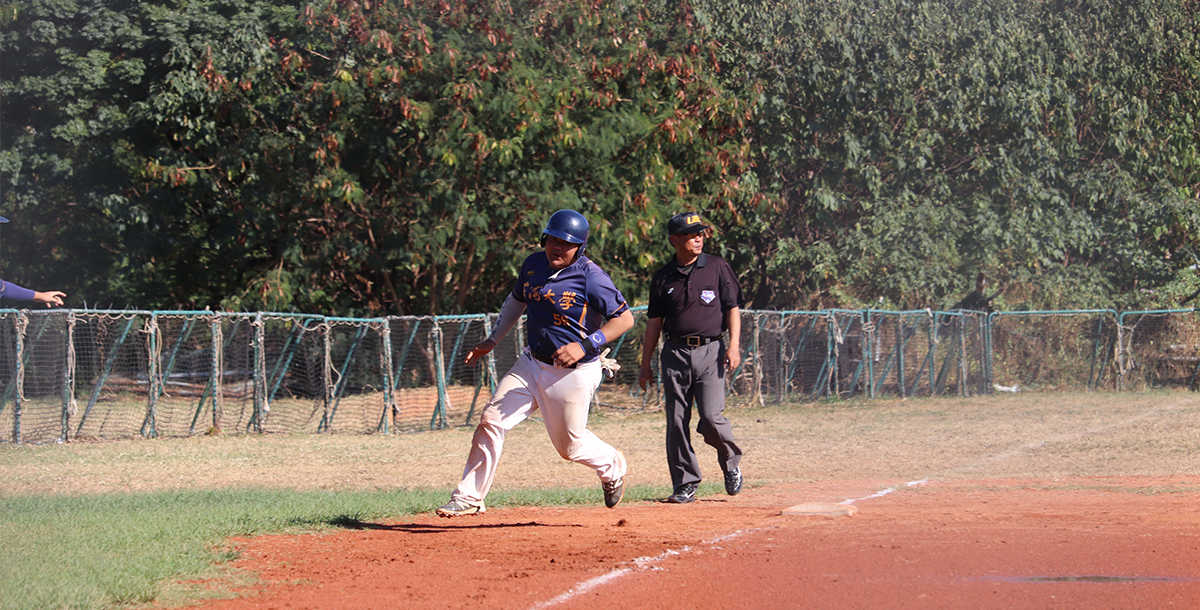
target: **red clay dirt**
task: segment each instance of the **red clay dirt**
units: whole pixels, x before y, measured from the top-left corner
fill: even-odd
[[[905,482],[842,481],[747,489],[737,496],[706,496],[689,505],[667,505],[652,499],[629,497],[617,508],[495,508],[480,516],[442,520],[430,513],[403,520],[317,534],[268,536],[232,541],[243,553],[233,566],[257,574],[257,584],[240,592],[245,597],[196,605],[205,610],[287,609],[468,608],[510,609],[661,608],[1000,609],[1200,608],[1200,477],[1144,477]],[[846,502],[859,508],[854,516],[783,516],[783,509],[806,502]]]

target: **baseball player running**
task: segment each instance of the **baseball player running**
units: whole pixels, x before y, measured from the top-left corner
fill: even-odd
[[[474,435],[460,484],[451,495],[451,501],[435,511],[442,518],[485,513],[484,500],[493,482],[506,432],[539,410],[551,441],[561,457],[593,468],[601,480],[606,507],[613,508],[622,500],[627,463],[623,455],[587,429],[589,406],[602,377],[601,347],[633,328],[634,319],[624,298],[607,273],[584,255],[590,227],[582,213],[561,209],[550,217],[542,233],[543,252],[532,253],[523,263],[512,293],[505,299],[498,322],[489,337],[469,351],[464,361],[470,365],[492,351],[523,314],[527,314],[527,347],[499,384],[495,394],[484,408]]]

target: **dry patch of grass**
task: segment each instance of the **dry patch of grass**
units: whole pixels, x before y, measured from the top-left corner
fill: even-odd
[[[730,408],[727,412],[746,455],[742,467],[751,485],[838,479],[902,480],[1008,477],[1200,475],[1200,396],[1194,393],[1158,392],[1133,394],[1025,394],[963,398],[887,399]],[[442,431],[383,435],[328,434],[204,436],[28,446],[0,445],[0,495],[75,494],[254,487],[317,490],[451,489],[458,481],[469,446],[472,428],[460,426]],[[524,423],[509,435],[495,489],[595,486],[594,473],[558,458],[538,420]],[[622,450],[630,463],[629,483],[670,486],[665,466],[663,414],[603,410],[592,417],[591,427],[601,438]],[[714,451],[692,434],[708,482],[721,480]]]

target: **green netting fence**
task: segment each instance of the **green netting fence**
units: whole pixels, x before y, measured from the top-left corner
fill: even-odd
[[[179,437],[212,433],[404,433],[475,424],[498,379],[520,356],[525,329],[519,325],[481,365],[464,366],[464,355],[490,332],[496,314],[424,317],[346,318],[274,313],[219,313],[206,311],[34,310],[2,309],[0,319],[0,439],[16,444],[138,437]],[[732,405],[859,398],[989,394],[995,392],[1197,390],[1200,372],[1200,324],[1196,309],[1125,312],[1106,310],[1003,312],[836,310],[810,311],[743,311],[742,362],[726,384]],[[632,412],[660,410],[659,384],[646,393],[637,386],[646,308],[638,307],[635,328],[610,346],[622,369],[597,392],[594,409]]]

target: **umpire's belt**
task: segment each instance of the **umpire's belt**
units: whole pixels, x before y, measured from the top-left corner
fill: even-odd
[[[690,347],[694,347],[708,344],[712,342],[720,340],[722,336],[703,337],[705,336],[675,336],[667,333],[667,338],[676,344]]]
[[[555,366],[555,359],[552,355],[548,355],[543,353],[530,351],[530,354],[534,359],[551,366]],[[578,363],[565,367],[566,368],[576,368]]]

